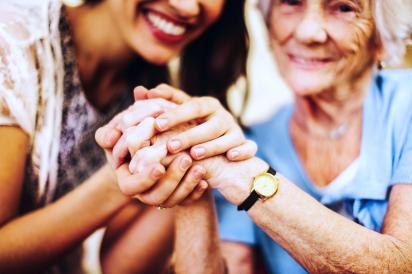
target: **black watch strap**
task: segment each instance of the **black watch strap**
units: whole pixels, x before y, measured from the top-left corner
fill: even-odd
[[[259,196],[255,190],[252,190],[252,191],[248,197],[239,205],[238,204],[237,210],[239,211],[243,210],[248,211],[256,202],[259,198]]]
[[[268,173],[272,174],[274,177],[277,173],[276,170],[274,170],[270,165],[269,168],[267,172]]]
[[[252,191],[248,197],[239,205],[238,204],[237,210],[239,211],[243,210],[248,211],[256,202],[259,198],[259,197],[258,193],[254,190],[252,190]],[[269,173],[275,176],[276,174],[276,170],[269,166],[267,173]]]

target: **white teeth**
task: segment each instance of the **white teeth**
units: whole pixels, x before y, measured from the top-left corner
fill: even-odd
[[[185,26],[175,24],[175,23],[168,20],[154,13],[150,12],[148,12],[147,17],[152,24],[157,28],[169,35],[172,35],[179,36],[185,33],[186,29]]]
[[[309,64],[320,63],[323,61],[321,60],[315,59],[311,59],[299,57],[294,57],[294,60],[298,63],[305,64]]]

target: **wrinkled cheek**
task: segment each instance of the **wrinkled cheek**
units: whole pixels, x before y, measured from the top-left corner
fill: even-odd
[[[354,24],[353,29],[354,29],[352,43],[350,43],[350,48],[351,48],[353,52],[366,50],[370,53],[370,42],[373,38],[373,26],[371,23],[367,22],[361,22],[363,23],[358,23]]]
[[[353,23],[350,27],[347,27],[348,31],[339,39],[343,43],[340,43],[341,50],[348,61],[347,68],[342,68],[349,72],[351,71],[356,74],[370,66],[374,61],[375,56],[377,48],[377,46],[373,43],[375,39],[373,35],[374,29],[373,24],[368,20],[362,20],[362,21]]]
[[[274,11],[273,13],[270,20],[269,27],[269,32],[271,40],[280,43],[286,42],[287,38],[291,36],[295,27],[297,23],[297,19],[292,16],[286,17],[282,17],[278,14]]]

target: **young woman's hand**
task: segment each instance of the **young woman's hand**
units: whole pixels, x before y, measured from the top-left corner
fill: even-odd
[[[208,187],[208,183],[202,179],[205,174],[204,168],[198,165],[192,166],[192,160],[190,156],[184,152],[169,156],[167,152],[166,143],[168,138],[185,129],[183,125],[175,128],[173,131],[169,131],[156,136],[156,132],[154,129],[154,118],[150,117],[145,117],[141,123],[126,130],[122,137],[115,135],[107,144],[116,139],[118,143],[125,139],[126,145],[115,145],[113,149],[107,145],[105,148],[109,160],[115,158],[113,154],[121,154],[122,147],[130,148],[130,151],[133,156],[130,162],[123,162],[115,166],[118,184],[120,189],[125,195],[136,198],[148,205],[152,205],[164,207],[172,207],[176,205],[188,204],[196,200],[201,197]],[[99,144],[104,144],[104,137],[107,132],[112,132],[112,130],[101,129],[96,135],[96,139]],[[128,138],[133,141],[134,146],[128,146]],[[121,122],[116,121],[111,121],[118,126]],[[111,124],[111,128],[115,127]]]
[[[166,208],[193,202],[201,197],[208,187],[208,183],[203,178],[205,174],[204,168],[198,165],[192,166],[192,161],[190,157],[187,153],[180,153],[175,156],[168,165],[163,165],[158,162],[154,162],[140,165],[142,168],[138,171],[134,170],[132,172],[129,164],[125,163],[116,169],[117,178],[120,189],[125,195],[136,198],[143,203],[148,205],[164,207]],[[147,155],[147,153],[152,153],[156,148],[147,148],[144,154],[136,153],[133,159],[136,163]]]
[[[170,108],[157,116],[155,120],[155,129],[160,132],[166,131],[180,124],[195,120],[199,125],[179,134],[168,141],[167,146],[169,152],[176,153],[184,150],[190,148],[190,155],[197,160],[203,159],[225,153],[229,161],[237,161],[249,159],[255,155],[257,148],[256,144],[252,141],[246,140],[240,127],[230,113],[220,104],[218,100],[212,97],[191,97],[182,91],[165,84],[161,84],[155,88],[150,90],[138,86],[134,91],[134,95],[136,100],[160,98],[168,100],[178,105],[176,108]]]
[[[136,198],[148,205],[154,205],[164,207],[172,207],[178,204],[186,204],[198,199],[207,190],[208,184],[203,179],[205,172],[204,167],[197,165],[192,166],[192,158],[185,152],[172,155],[168,155],[166,145],[167,140],[172,136],[186,129],[186,125],[181,125],[168,132],[155,136],[145,136],[150,138],[149,144],[141,147],[134,147],[132,152],[133,156],[129,164],[125,163],[118,168],[119,174],[119,186],[123,193]],[[135,127],[153,127],[154,119],[150,117]],[[131,133],[127,131],[126,135]]]
[[[95,138],[98,145],[104,149],[109,163],[115,168],[119,167],[123,163],[129,155],[128,145],[126,141],[124,133],[128,131],[135,131],[134,125],[135,126],[139,124],[148,117],[156,117],[168,109],[176,107],[175,104],[163,99],[149,99],[151,100],[137,101],[127,109],[118,114],[107,124],[101,127],[96,131]],[[151,127],[147,128],[147,123],[143,130],[142,135],[136,135],[142,137],[145,141],[150,139],[154,132],[148,131]],[[138,144],[132,143],[136,146]]]

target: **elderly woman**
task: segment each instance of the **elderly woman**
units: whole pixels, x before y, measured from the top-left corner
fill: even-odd
[[[383,71],[376,68],[381,61],[394,62],[401,60],[404,47],[411,30],[411,3],[406,1],[366,0],[353,1],[349,0],[328,1],[316,0],[292,1],[273,0],[261,2],[270,33],[273,53],[282,75],[295,94],[295,104],[286,106],[266,122],[250,128],[250,136],[259,144],[259,157],[236,163],[230,163],[218,157],[201,161],[207,171],[207,180],[210,186],[219,191],[217,210],[220,215],[220,234],[223,244],[219,245],[214,209],[210,194],[192,206],[178,208],[176,224],[175,267],[177,273],[225,273],[225,263],[229,273],[254,273],[252,249],[245,244],[254,245],[263,256],[266,269],[272,273],[412,273],[412,168],[412,73],[407,70]],[[155,121],[168,121],[168,126],[157,129],[163,130],[181,122],[196,118],[196,109],[180,111],[179,107],[162,115]],[[148,91],[147,96],[179,97],[182,93],[168,94],[152,94]],[[241,210],[246,210],[250,218],[236,212],[236,208],[224,202],[222,197]],[[211,108],[205,101],[197,100],[202,112]]]

